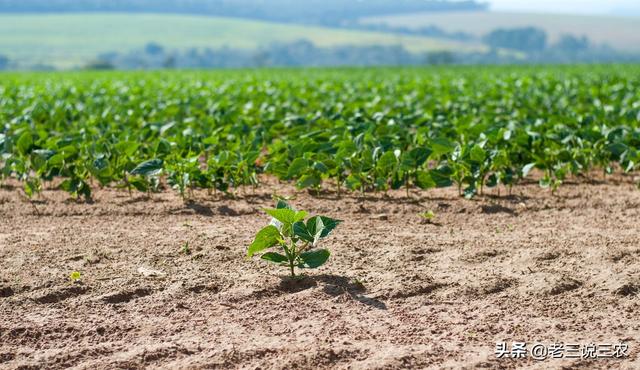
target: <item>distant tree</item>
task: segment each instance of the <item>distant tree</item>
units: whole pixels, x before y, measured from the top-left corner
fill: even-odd
[[[39,64],[32,65],[29,69],[35,71],[54,71],[57,69],[53,66],[41,63],[37,63]]]
[[[147,54],[156,56],[161,55],[164,53],[164,48],[160,45],[154,42],[149,42],[151,43],[146,44],[144,49]]]
[[[163,68],[171,69],[176,67],[176,58],[174,55],[170,55],[166,57],[163,63]]]
[[[276,43],[251,51],[226,47],[211,49],[207,48],[203,50],[193,48],[182,51],[178,50],[158,55],[150,55],[146,47],[124,53],[104,53],[93,62],[87,65],[86,69],[148,69],[171,68],[211,68],[281,66],[336,66],[401,65],[424,64],[426,59],[425,55],[413,54],[400,45],[387,45],[318,47],[308,40],[300,40],[288,43]],[[446,53],[440,56],[439,63],[448,63],[452,60],[453,56]]]
[[[90,70],[111,70],[115,69],[115,67],[110,61],[102,60],[96,60],[86,64],[83,69]]]
[[[427,54],[427,64],[434,65],[444,65],[451,64],[455,63],[455,56],[452,52],[448,51],[442,51],[440,52],[432,52]]]
[[[589,40],[586,36],[577,37],[569,34],[564,34],[566,35],[562,35],[558,42],[554,46],[554,48],[562,50],[566,52],[579,52],[584,51],[589,49],[591,44]]]
[[[539,52],[544,50],[547,45],[547,35],[544,30],[533,27],[525,27],[527,28],[501,29],[494,30],[483,38],[484,42],[493,48],[502,48],[522,51],[527,52]]]
[[[264,67],[269,65],[269,52],[265,50],[259,50],[253,54],[251,61],[251,64],[257,67]]]
[[[463,41],[470,41],[476,39],[472,34],[461,32],[448,32],[436,26],[431,25],[418,28],[411,28],[404,26],[393,26],[383,23],[363,23],[354,21],[352,22],[347,22],[341,26],[347,28],[364,30],[380,32],[401,34],[416,35]]]
[[[2,55],[0,55],[0,70],[3,70],[8,68],[9,64],[9,60],[6,56]]]

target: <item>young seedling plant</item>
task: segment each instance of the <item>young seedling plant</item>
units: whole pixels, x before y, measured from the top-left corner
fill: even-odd
[[[74,283],[79,282],[81,278],[82,277],[80,272],[76,271],[73,271],[70,275],[70,280]]]
[[[295,277],[295,267],[306,269],[317,268],[325,264],[330,256],[329,250],[319,248],[319,242],[327,237],[342,221],[323,216],[314,216],[304,221],[309,214],[305,211],[297,211],[280,199],[275,209],[263,209],[266,213],[272,217],[271,223],[257,233],[255,239],[248,249],[248,258],[272,248],[276,250],[262,254],[261,259],[289,268],[291,276]]]
[[[431,210],[429,210],[419,214],[420,217],[425,220],[429,223],[433,222],[436,216],[434,212]]]

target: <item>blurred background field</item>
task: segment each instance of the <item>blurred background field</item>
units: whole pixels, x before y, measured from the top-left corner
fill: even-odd
[[[374,0],[365,2],[352,0],[272,0],[268,2],[257,0],[109,0],[0,0],[0,70],[218,68],[289,66],[344,66],[465,64],[582,63],[640,62],[640,4],[623,0],[604,2],[566,0],[536,2],[492,0],[486,2],[470,1]]]
[[[300,40],[307,40],[320,48],[342,45],[399,45],[412,52],[475,50],[487,50],[480,43],[469,43],[432,37],[396,34],[382,32],[355,30],[260,21],[243,19],[172,14],[76,13],[71,14],[17,15],[0,14],[0,49],[10,58],[24,65],[31,63],[48,64],[60,68],[69,68],[84,64],[102,54],[120,50],[131,50],[144,47],[152,42],[172,50],[182,50],[226,47],[244,50],[254,50],[262,46],[274,43],[291,43]]]
[[[417,29],[428,26],[436,26],[448,32],[463,32],[475,35],[481,35],[489,33],[495,29],[501,28],[505,29],[522,27],[524,25],[532,26],[544,30],[548,35],[550,42],[558,42],[565,35],[584,35],[593,42],[599,44],[607,44],[618,50],[627,50],[640,51],[640,20],[636,17],[627,17],[608,15],[556,14],[501,12],[490,12],[460,12],[426,13],[395,15],[365,18],[361,21],[366,24],[385,24],[390,26],[405,27],[412,29]]]

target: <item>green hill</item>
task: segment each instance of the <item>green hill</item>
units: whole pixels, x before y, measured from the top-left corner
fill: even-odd
[[[41,63],[61,68],[80,66],[102,53],[113,51],[126,51],[142,47],[149,42],[156,42],[168,48],[183,50],[191,48],[220,47],[225,46],[243,49],[252,49],[275,42],[290,42],[306,38],[321,47],[341,45],[402,45],[409,50],[416,52],[448,50],[466,51],[473,50],[484,50],[482,46],[424,37],[395,35],[376,32],[356,31],[318,27],[313,27],[237,19],[184,15],[104,13],[74,13],[70,14],[0,14],[0,53],[24,65]]]
[[[514,28],[528,26],[533,26],[543,29],[548,33],[550,42],[557,40],[562,34],[585,35],[594,42],[600,44],[605,43],[619,50],[640,52],[640,18],[632,17],[569,15],[522,13],[481,12],[446,12],[444,13],[416,13],[412,14],[365,18],[360,21],[364,23],[382,23],[394,26],[417,28],[428,26],[436,26],[448,32],[455,32],[460,31],[477,35],[483,35],[497,28]]]

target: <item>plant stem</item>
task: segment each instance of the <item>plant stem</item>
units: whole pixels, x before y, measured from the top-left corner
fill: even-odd
[[[290,247],[286,249],[286,245],[283,245],[284,249],[285,249],[285,253],[289,261],[289,264],[291,276],[293,279],[295,276],[294,265],[296,253],[296,247],[292,240]]]

